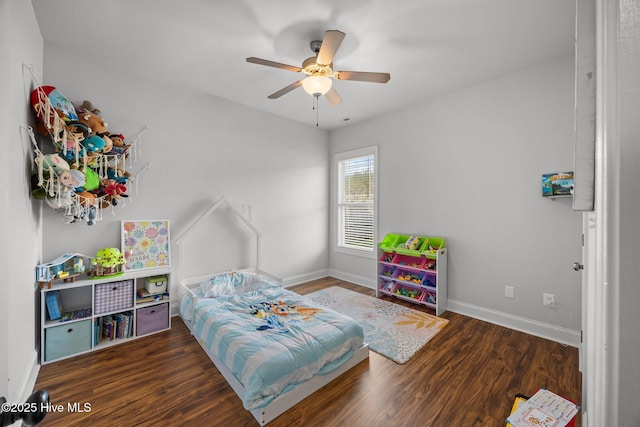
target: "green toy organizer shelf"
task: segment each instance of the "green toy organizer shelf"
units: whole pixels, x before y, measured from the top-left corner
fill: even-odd
[[[378,251],[378,281],[375,295],[385,294],[427,306],[434,309],[438,316],[447,309],[447,288],[446,284],[447,268],[447,251],[445,238],[439,237],[427,236],[412,234],[402,234],[388,233],[379,244]]]

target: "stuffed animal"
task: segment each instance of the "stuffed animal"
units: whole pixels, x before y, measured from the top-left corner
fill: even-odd
[[[121,134],[109,134],[109,136],[113,143],[113,146],[117,147],[121,147],[125,146],[125,141],[124,143],[125,137]]]
[[[91,168],[88,167],[84,169],[85,183],[75,190],[80,192],[84,191],[88,191],[86,192],[93,191],[99,189],[100,185],[100,179],[98,174]]]
[[[78,119],[77,113],[73,105],[58,89],[53,86],[41,86],[32,91],[30,97],[30,103],[38,118],[44,123],[46,114],[47,114],[46,107],[47,104],[53,108],[64,121],[72,121]]]
[[[76,196],[80,205],[84,207],[88,207],[94,205],[96,201],[96,195],[90,192],[86,191],[76,192]]]
[[[118,168],[111,168],[111,167],[107,169],[107,176],[108,178],[113,180],[118,183],[125,184],[126,184],[130,177],[130,175],[128,172]]]
[[[88,211],[87,224],[91,226],[91,225],[95,225],[96,221],[96,207],[94,206],[90,206]]]
[[[97,135],[93,134],[81,142],[83,146],[88,152],[94,153],[98,153],[102,152],[105,145],[105,141]]]
[[[94,135],[99,134],[105,133],[108,125],[106,121],[98,114],[93,113],[96,111],[100,112],[89,104],[87,106],[88,101],[85,101],[81,106],[77,108],[78,117],[78,121],[86,125],[89,129],[90,134]],[[90,105],[91,109],[86,108]]]
[[[54,153],[55,154],[47,154],[40,158],[36,158],[35,162],[41,164],[43,170],[47,170],[51,169],[57,174],[59,174],[66,170],[69,170],[70,168],[69,164],[59,155]]]
[[[74,169],[70,169],[62,172],[59,176],[60,183],[67,188],[74,188],[79,187],[85,184],[85,175],[78,170]]]
[[[128,197],[127,193],[126,195],[127,187],[123,184],[119,183],[114,180],[106,178],[101,181],[101,190],[105,195],[110,196],[110,202],[113,206],[117,205],[119,199],[123,197]]]
[[[108,135],[113,144],[112,153],[115,154],[126,154],[130,147],[130,145],[125,144],[125,137],[121,134],[114,134],[112,133]]]
[[[76,108],[78,109],[89,112],[96,115],[101,116],[101,112],[98,108],[94,107],[90,101],[86,100],[84,100],[82,104]]]
[[[109,138],[109,134],[108,133],[104,133],[99,135],[103,140],[105,144],[101,152],[105,154],[110,153],[113,147],[113,141]]]

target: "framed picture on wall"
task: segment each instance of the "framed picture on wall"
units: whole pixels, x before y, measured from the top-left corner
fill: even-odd
[[[121,240],[122,252],[125,258],[124,271],[130,271],[170,266],[170,245],[169,220],[149,220],[143,221],[123,220],[121,223]]]

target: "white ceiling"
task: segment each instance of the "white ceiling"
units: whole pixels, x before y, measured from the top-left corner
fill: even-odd
[[[159,81],[189,87],[313,126],[317,124],[312,99],[301,87],[275,101],[267,99],[268,95],[300,79],[300,74],[245,62],[245,58],[252,56],[297,66],[312,55],[309,42],[322,39],[325,29],[339,29],[347,34],[334,59],[334,70],[389,72],[392,79],[386,84],[351,81],[333,81],[344,103],[332,107],[321,97],[319,111],[320,128],[335,129],[404,108],[427,98],[570,54],[574,48],[574,22],[575,0],[209,0],[32,0],[45,43],[68,49],[75,54],[116,65]]]

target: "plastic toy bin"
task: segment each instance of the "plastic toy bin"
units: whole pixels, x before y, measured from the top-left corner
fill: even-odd
[[[436,276],[437,275],[428,273],[429,274],[426,274],[422,283],[422,285],[427,287],[436,288]]]
[[[435,305],[437,300],[437,295],[435,291],[427,290],[426,290],[423,295],[421,300],[424,302]]]
[[[391,233],[387,234],[384,238],[379,244],[380,249],[384,250],[385,251],[390,252],[394,251],[397,245],[397,242],[400,236],[401,235]]]
[[[444,246],[444,238],[436,237],[429,237],[425,242],[421,250],[421,251],[432,255],[436,255],[437,251]]]
[[[158,275],[160,276],[147,277],[144,281],[144,286],[147,292],[151,294],[163,293],[166,292],[168,279],[166,275]]]
[[[100,314],[113,312],[132,308],[134,305],[134,301],[133,280],[127,280],[123,281],[105,283],[95,285],[94,297],[95,301],[95,314]]]
[[[437,264],[435,259],[433,259],[427,258],[423,266],[423,269],[435,273],[437,269]]]
[[[389,263],[393,262],[394,256],[395,258],[395,253],[393,252],[386,251],[381,254],[379,261],[385,263],[383,262]]]
[[[378,289],[383,292],[389,293],[393,293],[393,290],[396,284],[392,281],[383,279],[380,279],[379,282]]]
[[[418,269],[422,269],[425,263],[425,258],[418,256],[413,256],[401,254],[396,254],[393,260],[393,263],[402,265]]]
[[[412,285],[417,286],[421,286],[426,275],[424,272],[418,272],[409,270],[405,270],[397,267],[392,276],[392,277],[398,281],[406,282]]]
[[[411,235],[400,235],[396,241],[395,246],[395,250],[398,254],[413,255],[418,255],[421,249],[424,245],[426,239],[421,236],[416,236],[419,240],[418,244],[415,249],[409,249],[405,247],[406,242],[413,236]]]
[[[420,300],[424,297],[425,290],[418,286],[407,285],[402,283],[396,283],[396,284],[391,292],[397,296],[402,297],[406,299]]]
[[[391,278],[396,268],[396,267],[388,265],[381,265],[380,268],[379,275]]]

